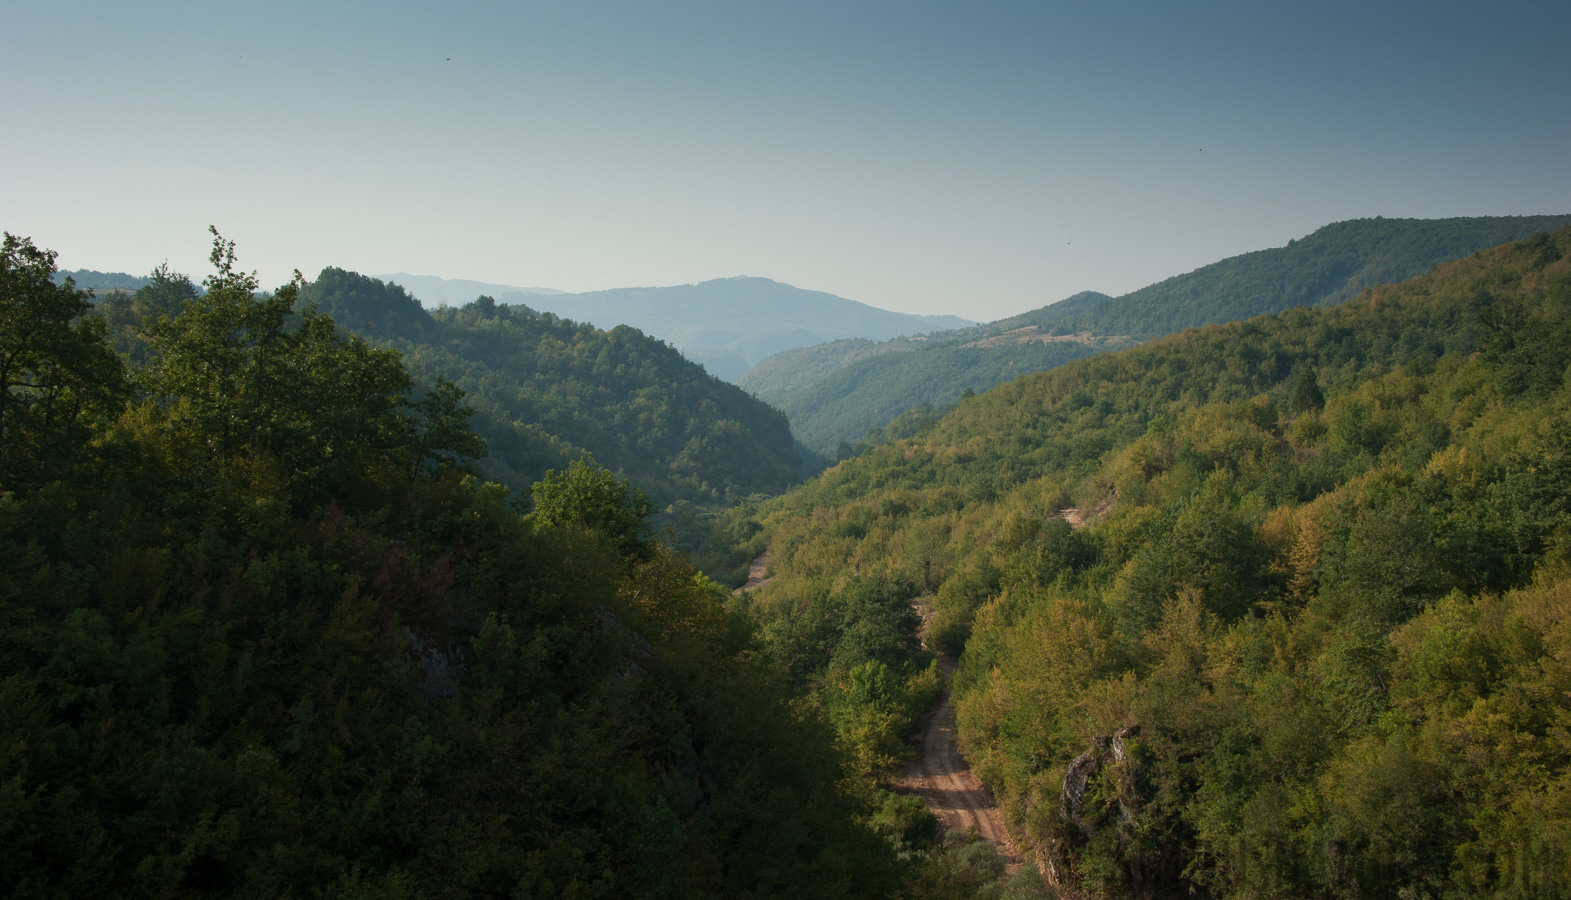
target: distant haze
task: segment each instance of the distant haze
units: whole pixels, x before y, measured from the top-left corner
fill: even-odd
[[[504,287],[427,277],[377,276],[401,285],[428,306],[468,292],[465,302],[484,292],[501,302],[515,303],[607,329],[626,324],[670,343],[721,379],[737,382],[752,365],[778,352],[844,338],[884,339],[963,327],[974,323],[956,316],[919,316],[885,310],[823,292],[805,290],[763,278],[736,277],[668,287],[626,288],[579,294],[484,290]]]
[[[442,305],[461,306],[483,295],[495,297],[512,293],[549,295],[563,292],[549,288],[495,284],[462,279],[449,279],[431,276],[413,275],[406,273],[396,273],[371,276],[403,287],[428,307],[436,307]]]
[[[1544,214],[1571,208],[1570,3],[1559,0],[1273,3],[1129,3],[891,0],[742,3],[701,0],[454,4],[75,0],[3,4],[0,77],[9,87],[0,152],[0,227],[60,252],[60,266],[144,274],[162,261],[198,279],[208,273],[209,224],[237,242],[240,263],[270,287],[332,264],[360,272],[419,272],[582,293],[625,285],[696,283],[720,273],[755,273],[894,310],[994,321],[1091,288],[1117,296],[1217,260],[1301,238],[1326,222],[1358,218]]]

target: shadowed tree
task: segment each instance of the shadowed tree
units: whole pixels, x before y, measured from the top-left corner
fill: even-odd
[[[107,343],[102,319],[84,314],[91,309],[85,292],[76,290],[70,279],[58,285],[53,281],[56,253],[36,248],[29,239],[5,233],[0,256],[0,488],[36,482],[44,471],[76,456],[86,442],[91,418],[116,410],[124,397],[124,367]]]

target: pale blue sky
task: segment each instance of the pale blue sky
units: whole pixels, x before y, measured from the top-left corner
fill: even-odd
[[[1490,3],[746,3],[388,3],[0,0],[0,74],[9,92],[0,137],[0,226],[60,252],[61,266],[145,272],[161,260],[200,277],[206,270],[206,225],[217,224],[268,284],[330,264],[366,272],[401,271],[570,290],[685,283],[738,274],[763,276],[901,311],[995,319],[1091,289],[1118,294],[1236,253],[1283,244],[1335,219],[1571,212],[1571,5],[1559,0],[1502,0]]]

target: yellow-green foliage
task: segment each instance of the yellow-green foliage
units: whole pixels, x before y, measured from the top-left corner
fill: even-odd
[[[1571,229],[1481,253],[1330,310],[1300,310],[1199,330],[1021,379],[968,401],[918,436],[873,448],[760,511],[782,591],[800,591],[854,569],[902,579],[933,597],[935,646],[962,651],[956,684],[961,744],[1019,837],[1069,887],[1116,896],[1571,896],[1571,782],[1571,672],[1566,666],[1571,587]],[[1089,524],[1072,534],[1057,516],[1069,505]]]

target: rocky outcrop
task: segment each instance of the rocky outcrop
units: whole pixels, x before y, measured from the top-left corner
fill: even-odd
[[[1137,791],[1140,767],[1134,747],[1140,733],[1139,725],[1130,725],[1119,729],[1111,735],[1094,737],[1091,747],[1071,761],[1063,776],[1059,809],[1036,848],[1038,866],[1048,884],[1062,897],[1079,897],[1087,893],[1075,873],[1082,848],[1103,829],[1121,827],[1139,815],[1140,800]],[[1140,873],[1132,872],[1137,881]]]

